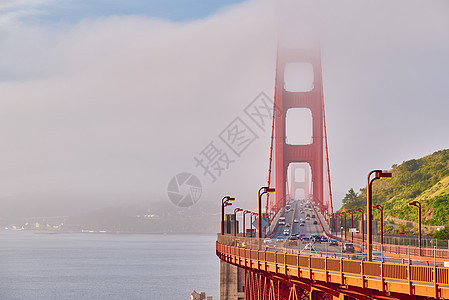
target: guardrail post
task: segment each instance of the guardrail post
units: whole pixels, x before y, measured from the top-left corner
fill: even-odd
[[[278,270],[277,257],[277,252],[274,253],[275,257],[275,271],[277,274]]]
[[[312,273],[311,259],[311,255],[309,253],[309,279],[312,281],[313,280]]]
[[[269,270],[268,269],[267,256],[266,258],[267,254],[267,251],[264,252],[264,257],[265,271]]]
[[[324,261],[325,265],[325,269],[326,283],[328,283],[328,277],[327,262],[327,256],[326,256]]]
[[[288,272],[287,271],[286,257],[287,253],[285,251],[284,254],[284,271],[286,276]]]
[[[407,267],[408,273],[408,277],[409,291],[409,295],[412,295],[413,293],[412,283],[411,278],[411,268],[410,259]]]
[[[364,271],[364,263],[362,259],[361,264],[361,274],[362,284],[362,288],[365,288],[365,284]]]
[[[340,271],[341,281],[341,285],[344,285],[343,270],[343,261],[341,257],[340,258]]]
[[[382,288],[382,292],[385,292],[385,288],[384,273],[384,263],[382,260],[380,267],[381,282]]]
[[[435,292],[434,296],[437,300],[438,298],[438,293],[439,295],[438,291],[437,276],[437,269],[435,265],[434,264],[433,270],[433,274],[434,288],[434,292]]]

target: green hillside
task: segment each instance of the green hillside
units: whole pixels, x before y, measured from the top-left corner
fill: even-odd
[[[423,224],[432,225],[449,225],[449,150],[441,150],[422,158],[406,161],[399,165],[393,165],[391,170],[392,174],[392,180],[378,180],[373,183],[373,205],[381,204],[384,208],[384,217],[390,216],[401,219],[418,222],[417,209],[408,205],[408,203],[414,200],[420,201],[422,206],[422,216]],[[352,188],[343,200],[344,205],[339,211],[351,210],[357,208],[361,208],[366,209],[366,188],[362,188],[359,193],[354,193]],[[386,226],[386,232],[409,233],[413,233],[410,228],[406,228],[406,226],[398,225],[393,231],[393,226]]]

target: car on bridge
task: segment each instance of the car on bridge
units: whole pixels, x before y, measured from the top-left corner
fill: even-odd
[[[322,242],[328,242],[328,238],[326,236],[322,236],[321,239]]]
[[[304,241],[310,241],[310,238],[306,236],[304,236],[304,238],[303,236],[301,240]]]
[[[300,226],[305,226],[305,224],[304,223],[300,223]]]
[[[335,239],[331,239],[329,242],[329,246],[338,246],[338,241]]]
[[[314,222],[313,220],[313,224],[316,225],[319,223],[315,220]]]
[[[290,227],[292,225],[290,223],[286,223],[285,226],[286,227]]]
[[[343,246],[342,252],[349,252],[353,253],[354,251],[354,245],[351,243],[344,243]]]
[[[294,219],[293,223],[294,222],[295,223],[299,223],[299,220],[298,219]]]
[[[321,240],[320,236],[316,234],[310,236],[310,240],[316,242],[320,242]]]

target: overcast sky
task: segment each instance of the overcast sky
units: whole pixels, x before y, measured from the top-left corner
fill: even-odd
[[[2,142],[0,161],[0,216],[28,208],[28,214],[68,214],[70,210],[136,202],[167,201],[167,185],[172,177],[183,172],[193,173],[201,182],[203,191],[197,206],[207,202],[219,202],[224,194],[234,194],[245,208],[255,208],[257,189],[266,183],[269,151],[269,126],[257,127],[243,111],[262,92],[272,98],[274,89],[276,4],[272,1],[200,1],[128,1],[107,1],[11,0],[0,3],[0,138]],[[365,1],[318,2],[316,17],[321,20],[322,65],[332,185],[336,207],[349,188],[360,189],[365,183],[366,174],[374,168],[389,169],[393,164],[424,156],[449,147],[448,121],[449,101],[449,2],[443,1],[384,1],[373,3]],[[245,123],[257,138],[238,155],[227,148],[219,136],[236,119]],[[194,161],[212,143],[233,162],[213,182]]]

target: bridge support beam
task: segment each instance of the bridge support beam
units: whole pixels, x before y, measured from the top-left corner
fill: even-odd
[[[351,299],[338,297],[343,295],[336,292],[329,292],[327,288],[320,289],[306,283],[300,282],[293,282],[287,278],[272,276],[267,273],[254,271],[246,268],[245,273],[245,300],[324,300]]]

